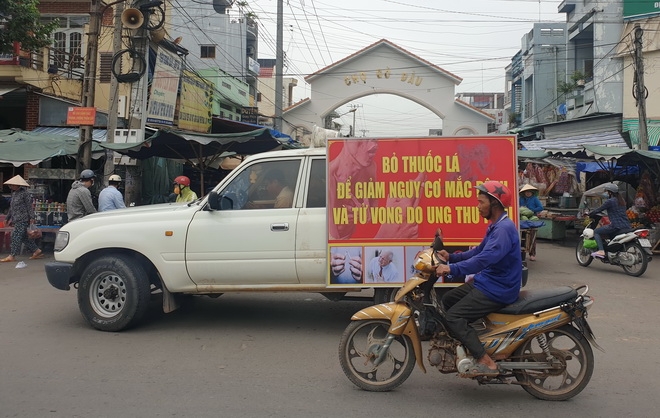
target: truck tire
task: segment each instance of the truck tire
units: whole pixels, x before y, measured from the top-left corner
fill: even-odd
[[[136,324],[143,318],[147,310],[150,298],[150,284],[144,268],[136,261],[124,256],[116,255],[107,255],[99,258],[91,262],[85,269],[80,280],[78,290],[78,302],[81,313],[86,320],[95,328],[102,331],[115,332],[123,330]]]
[[[386,303],[394,301],[394,297],[399,288],[375,288],[374,291],[374,303],[379,304]]]

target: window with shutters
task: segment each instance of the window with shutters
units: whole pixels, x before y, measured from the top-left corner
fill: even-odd
[[[111,70],[112,66],[113,52],[101,52],[100,55],[99,78],[99,83],[110,83],[112,75]]]

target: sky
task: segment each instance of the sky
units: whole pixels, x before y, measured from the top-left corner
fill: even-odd
[[[463,79],[455,92],[505,92],[504,72],[512,57],[521,47],[521,38],[530,31],[534,22],[565,21],[565,15],[557,12],[560,1],[530,0],[466,0],[460,1],[434,0],[284,0],[284,25],[285,77],[299,77],[298,85],[294,90],[294,102],[311,96],[310,91],[303,78],[384,38]],[[372,95],[348,103],[337,110],[343,123],[342,134],[347,134],[354,115],[348,112],[352,106],[358,108],[355,114],[356,136],[425,136],[430,128],[442,128],[441,120],[422,106],[405,99],[390,95]],[[256,14],[259,25],[259,58],[275,58],[277,0],[250,0],[245,8]]]

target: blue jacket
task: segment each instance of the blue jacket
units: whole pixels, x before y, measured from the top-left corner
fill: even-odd
[[[620,206],[617,197],[611,197],[604,202],[603,205],[596,209],[592,210],[589,214],[592,215],[603,211],[607,211],[607,215],[612,226],[620,230],[623,229],[631,229],[631,225],[627,216],[626,210],[626,206]]]
[[[481,291],[491,300],[505,304],[511,304],[517,300],[521,285],[522,277],[522,263],[519,233],[514,223],[504,214],[497,222],[489,225],[484,238],[479,246],[465,252],[450,254],[449,259],[450,274],[455,275],[465,275],[474,274],[474,286]]]
[[[543,211],[543,207],[540,201],[537,196],[533,195],[528,198],[524,196],[520,196],[519,201],[519,208],[524,206],[531,210],[536,214]]]

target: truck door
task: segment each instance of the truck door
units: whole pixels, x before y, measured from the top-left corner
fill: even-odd
[[[324,155],[310,158],[304,162],[309,167],[303,173],[305,179],[302,183],[301,194],[304,198],[298,220],[296,238],[296,264],[298,277],[301,284],[321,285],[326,283],[327,270],[327,256],[326,183],[326,157]]]
[[[190,224],[186,241],[186,265],[191,279],[198,285],[249,285],[298,284],[295,266],[295,233],[299,210],[294,203],[299,192],[301,156],[284,159],[261,160],[243,167],[220,192],[223,209],[218,211],[202,210],[197,212]]]

